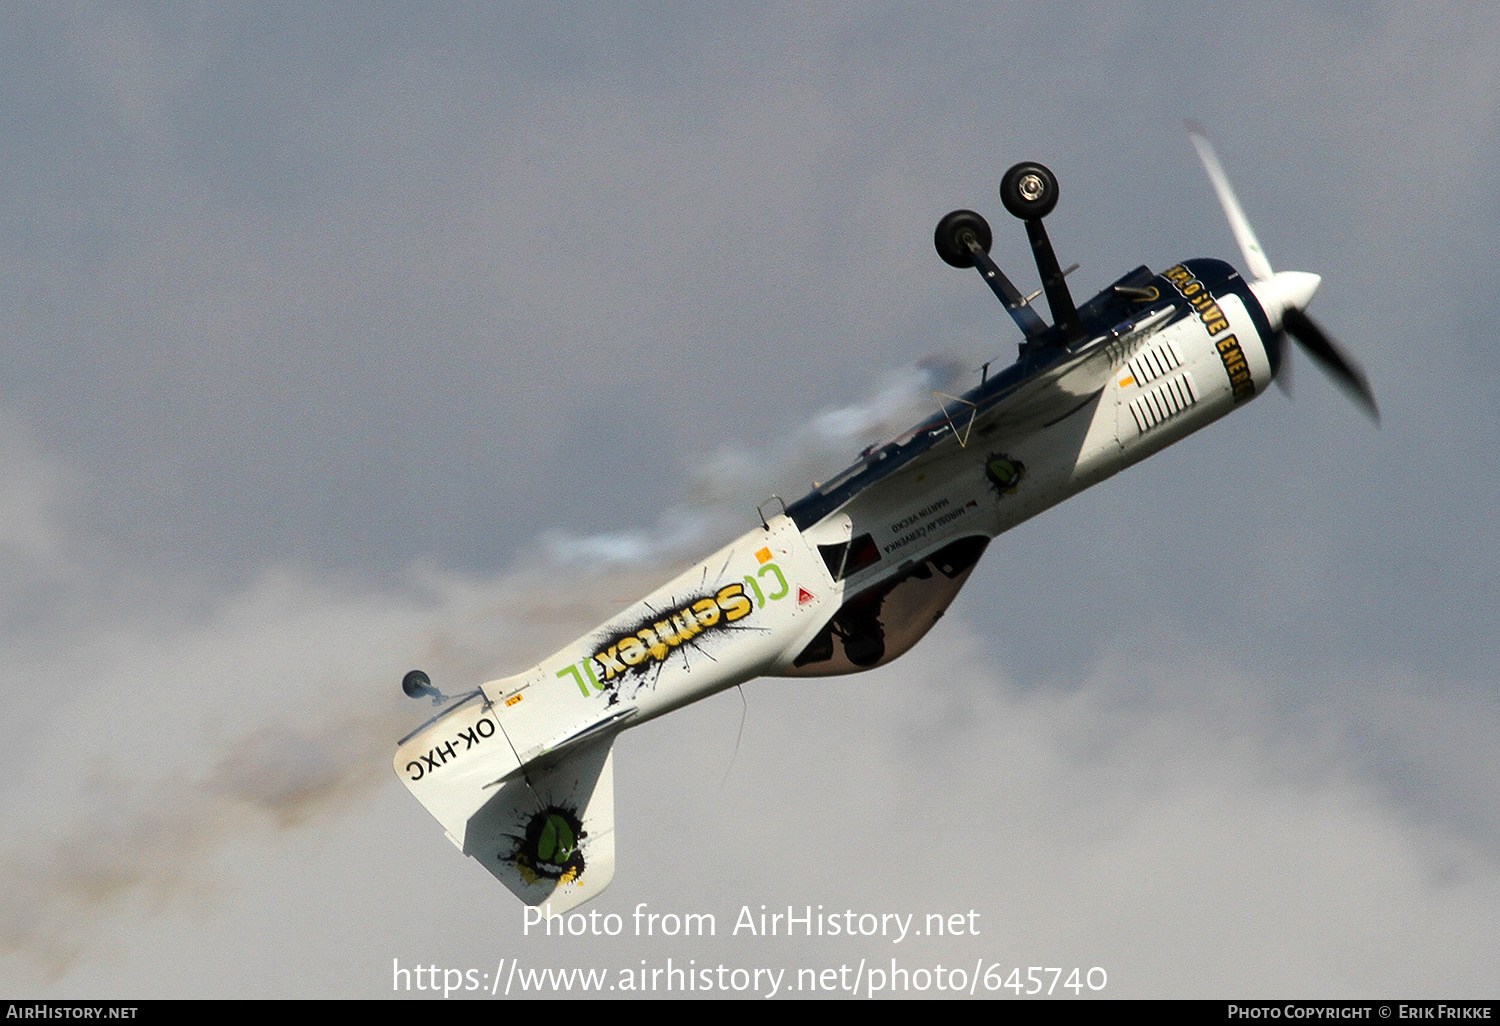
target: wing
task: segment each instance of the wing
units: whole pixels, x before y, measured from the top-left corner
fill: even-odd
[[[1044,369],[1030,372],[1018,364],[961,397],[942,397],[943,412],[934,419],[921,423],[890,443],[868,449],[856,463],[787,508],[787,514],[804,530],[884,477],[948,458],[957,446],[967,446],[970,436],[1002,427],[1017,432],[1058,422],[1096,399],[1114,372],[1155,332],[1181,312],[1169,299],[1165,306],[1157,306],[1065,353]],[[1152,277],[1143,267],[1121,281],[1130,282],[1136,273]]]
[[[996,424],[1020,427],[1046,424],[1066,416],[1091,399],[1107,384],[1116,368],[1124,363],[1148,335],[1166,323],[1177,311],[1174,305],[1150,311],[1116,337],[1096,339],[1084,349],[1022,383],[1013,391],[1002,395],[993,404],[979,410],[975,425]]]

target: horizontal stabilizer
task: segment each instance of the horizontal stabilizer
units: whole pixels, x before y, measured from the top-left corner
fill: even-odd
[[[463,848],[528,905],[548,905],[553,913],[562,913],[594,897],[608,886],[614,872],[614,824],[612,751],[613,735],[574,749],[566,757],[538,769],[535,764],[496,787],[494,795],[468,820]]]

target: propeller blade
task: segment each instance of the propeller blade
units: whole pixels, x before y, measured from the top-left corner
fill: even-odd
[[[1269,278],[1274,273],[1240,205],[1225,173],[1201,125],[1194,121],[1186,121],[1186,125],[1195,148],[1215,190],[1252,278],[1258,280]]]
[[[1303,347],[1378,425],[1380,418],[1378,407],[1367,379],[1361,369],[1300,309],[1292,307],[1284,311],[1282,317],[1283,328],[1299,342]]]

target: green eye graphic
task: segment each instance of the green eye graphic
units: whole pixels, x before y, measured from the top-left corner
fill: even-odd
[[[548,816],[540,834],[537,851],[539,859],[545,862],[556,864],[564,863],[571,857],[575,844],[574,834],[568,823],[559,815],[553,814]]]
[[[1015,489],[1025,472],[1025,466],[1019,461],[1011,459],[1003,454],[992,454],[985,464],[986,477],[999,494],[1003,495]]]
[[[563,806],[552,805],[530,817],[523,836],[515,837],[515,847],[508,853],[499,853],[499,857],[514,863],[527,883],[550,881],[564,884],[576,881],[585,871],[585,858],[581,846],[588,836],[576,811]]]

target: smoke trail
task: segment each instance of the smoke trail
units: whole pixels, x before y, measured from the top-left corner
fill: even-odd
[[[937,359],[883,380],[871,400],[818,415],[766,456],[725,451],[690,470],[686,497],[648,530],[580,538],[553,532],[516,569],[486,581],[415,568],[403,588],[389,593],[334,586],[295,573],[277,572],[200,610],[156,614],[155,621],[97,623],[69,645],[39,653],[10,638],[2,655],[41,693],[76,700],[35,714],[15,758],[23,782],[4,797],[13,848],[0,856],[0,950],[53,976],[65,972],[106,922],[139,894],[165,904],[192,885],[204,860],[234,835],[255,829],[285,830],[349,810],[378,787],[391,785],[388,757],[395,739],[419,722],[425,710],[400,696],[398,683],[404,670],[420,665],[444,691],[461,691],[524,667],[592,628],[713,546],[750,526],[754,501],[776,489],[799,495],[813,475],[831,473],[850,461],[861,444],[884,441],[935,410],[931,392],[951,385],[954,365]],[[53,527],[39,514],[55,472],[32,459],[29,482],[10,485],[32,512],[25,540],[36,571],[76,588],[80,575],[46,562]],[[64,720],[75,724],[73,743],[61,749],[44,742]]]
[[[949,357],[933,354],[913,366],[883,374],[873,395],[859,403],[820,412],[758,455],[726,447],[686,467],[687,485],[684,502],[663,512],[654,528],[580,538],[552,531],[542,536],[548,559],[553,563],[622,565],[659,560],[668,565],[698,557],[754,524],[754,505],[774,494],[790,502],[803,495],[816,480],[826,480],[847,466],[864,446],[885,443],[941,411],[935,392],[973,386],[978,378],[965,382],[966,369]]]
[[[122,665],[100,667],[111,679],[73,708],[87,742],[49,755],[33,752],[36,792],[12,798],[7,820],[31,819],[23,833],[42,834],[34,843],[0,856],[0,951],[22,954],[51,974],[63,973],[122,899],[138,891],[164,901],[194,883],[194,869],[232,834],[251,829],[289,829],[348,810],[374,789],[390,783],[389,757],[395,740],[420,721],[425,711],[399,694],[403,670],[422,665],[443,685],[464,690],[490,677],[521,668],[610,615],[613,595],[654,579],[645,561],[600,573],[554,566],[546,577],[525,569],[482,583],[427,574],[414,594],[390,596],[332,592],[300,577],[274,576],[227,600],[197,628],[181,622],[112,640]],[[48,831],[34,821],[46,817],[49,787],[70,814]],[[67,659],[35,666],[30,675],[41,682],[68,672]],[[82,749],[90,752],[86,762],[68,758]],[[136,687],[136,681],[155,676],[154,686]]]

